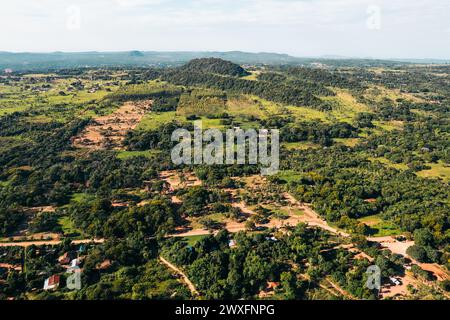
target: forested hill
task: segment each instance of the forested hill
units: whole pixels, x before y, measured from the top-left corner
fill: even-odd
[[[381,60],[355,59],[304,58],[298,58],[284,54],[270,53],[251,53],[238,51],[224,52],[166,52],[144,51],[129,51],[125,52],[90,52],[68,53],[64,52],[42,53],[22,53],[0,52],[0,70],[9,69],[16,71],[41,71],[71,68],[121,67],[176,66],[180,66],[185,64],[193,59],[208,58],[218,58],[230,61],[237,64],[268,65],[297,65],[312,66],[317,65],[336,66],[389,66],[401,64],[405,64],[405,62],[397,62]]]
[[[195,59],[191,61],[182,68],[184,71],[195,72],[204,72],[217,74],[229,76],[240,76],[238,77],[249,75],[249,73],[240,66],[236,64],[229,61],[223,60],[219,58],[206,58],[202,59]]]

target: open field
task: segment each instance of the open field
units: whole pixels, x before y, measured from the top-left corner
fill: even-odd
[[[402,234],[402,231],[397,228],[392,222],[387,221],[380,218],[379,215],[369,216],[357,220],[363,223],[370,227],[370,232],[371,236],[378,237],[389,236],[393,236]]]
[[[431,167],[431,169],[427,170],[420,171],[416,174],[422,177],[439,178],[443,179],[445,181],[449,181],[450,179],[450,166],[441,162],[439,163],[434,163],[426,164],[426,165]]]

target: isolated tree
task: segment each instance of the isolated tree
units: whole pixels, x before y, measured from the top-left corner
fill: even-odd
[[[251,231],[255,230],[256,229],[256,225],[253,221],[249,220],[247,220],[245,224],[245,226],[246,230]]]
[[[433,234],[428,230],[430,229],[421,228],[423,229],[418,229],[414,231],[414,240],[416,245],[421,246],[432,246],[434,243],[434,238]]]
[[[426,250],[422,247],[417,245],[415,245],[408,248],[406,253],[412,257],[414,259],[420,262],[425,262],[427,259],[427,254]]]

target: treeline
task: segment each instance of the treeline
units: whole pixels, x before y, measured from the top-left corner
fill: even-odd
[[[304,81],[308,81],[314,83],[319,83],[323,86],[329,86],[341,88],[352,89],[361,89],[365,87],[362,81],[356,78],[352,75],[348,73],[342,73],[336,70],[330,70],[318,68],[295,67],[287,66],[279,67],[273,69],[282,72],[290,76]]]
[[[319,144],[325,146],[329,146],[333,144],[333,138],[346,138],[357,137],[358,133],[358,129],[347,123],[339,122],[331,124],[327,124],[319,122],[308,122],[304,121],[302,122],[292,123],[281,127],[280,134],[281,141],[286,142],[298,142],[307,141]]]
[[[273,83],[284,83],[290,86],[298,87],[308,91],[312,93],[317,96],[333,96],[336,94],[326,87],[322,82],[318,82],[310,81],[300,78],[290,77],[286,74],[273,72],[264,72],[260,73],[257,77],[259,81],[265,81]]]
[[[180,96],[184,89],[169,84],[158,82],[153,83],[134,84],[126,85],[121,87],[116,91],[106,96],[105,98],[113,102],[123,102],[133,100],[139,100],[154,99],[158,100],[158,107],[162,109],[165,99],[173,105],[174,101]]]
[[[308,91],[300,87],[290,85],[281,83],[274,83],[266,81],[252,81],[231,77],[227,77],[211,74],[192,71],[188,72],[181,70],[172,70],[162,73],[161,78],[164,80],[174,84],[186,86],[204,86],[210,88],[236,93],[256,95],[267,100],[291,105],[302,106],[307,106],[319,108],[322,104],[321,100]]]

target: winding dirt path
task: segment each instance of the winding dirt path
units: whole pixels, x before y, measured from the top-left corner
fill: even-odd
[[[314,211],[311,207],[306,204],[301,203],[290,194],[286,192],[284,195],[285,199],[292,205],[303,211],[304,213],[300,222],[304,222],[311,226],[316,226],[335,234],[345,237],[349,237],[349,234],[339,230],[336,228],[332,227]]]
[[[174,271],[179,275],[180,275],[183,280],[183,282],[187,285],[193,296],[200,296],[200,295],[195,286],[189,279],[185,274],[184,272],[183,272],[177,267],[165,259],[164,257],[160,256],[159,258],[162,263]]]
[[[347,298],[351,300],[356,300],[356,298],[347,291],[343,289],[338,285],[335,283],[329,278],[327,278],[326,281],[337,291],[342,295]]]

